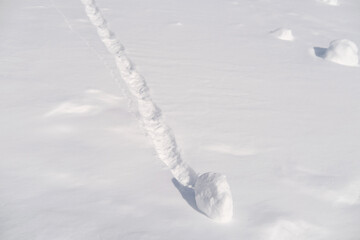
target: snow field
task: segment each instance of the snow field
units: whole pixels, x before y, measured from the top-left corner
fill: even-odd
[[[67,101],[62,103],[44,115],[46,117],[53,117],[63,115],[81,115],[85,114],[92,115],[96,114],[107,109],[115,108],[120,102],[121,98],[113,95],[108,94],[96,89],[89,89],[85,91],[85,95],[82,98],[70,101]]]
[[[107,26],[106,21],[93,1],[82,1],[85,6],[86,13],[93,24],[96,28],[99,36],[110,53],[114,55],[117,66],[121,76],[126,83],[130,91],[137,101],[138,108],[145,130],[152,140],[157,154],[160,160],[168,166],[172,174],[178,182],[187,187],[194,188],[196,204],[200,210],[213,220],[221,222],[227,222],[231,220],[233,213],[233,207],[232,198],[229,186],[224,175],[213,173],[206,173],[198,177],[194,170],[188,164],[182,160],[175,138],[170,128],[163,122],[161,111],[150,98],[149,89],[144,78],[140,74],[136,72],[135,68],[126,55],[124,51],[124,47],[119,43],[115,36]]]
[[[277,29],[276,29],[272,31],[271,32],[272,35],[277,38],[281,40],[289,41],[293,41],[294,39],[294,35],[293,37],[292,31],[291,29],[283,28],[279,28]]]
[[[114,55],[117,66],[122,77],[126,83],[130,91],[137,101],[139,112],[146,130],[153,142],[158,156],[170,169],[176,179],[185,186],[193,186],[195,183],[197,175],[193,169],[184,162],[182,160],[174,137],[170,128],[163,122],[160,109],[154,104],[149,95],[149,90],[143,77],[137,73],[133,65],[125,54],[124,48],[116,38],[114,33],[107,27],[106,21],[95,4],[95,1],[82,1],[85,6],[86,13],[94,26],[95,26],[101,39],[110,53]]]
[[[317,0],[303,1],[269,0],[252,1],[182,0],[170,1],[154,0],[97,0],[105,17],[111,20],[111,30],[122,36],[121,41],[134,62],[140,66],[155,101],[139,103],[120,77],[113,56],[105,49],[99,35],[116,53],[118,46],[109,28],[93,29],[80,1],[64,0],[4,0],[0,2],[1,56],[1,104],[0,215],[0,240],[47,239],[105,240],[131,239],[284,240],[358,240],[360,216],[359,113],[360,68],[334,64],[324,59],[330,40],[347,38],[359,45],[360,37],[359,0],[343,0],[340,7],[333,7]],[[154,158],[154,144],[144,138],[145,118],[157,118],[162,111],[150,102],[156,102],[166,115],[166,121],[176,133],[176,140],[183,150],[182,155],[194,169],[215,170],[226,173],[231,188],[234,216],[230,224],[215,224],[194,210],[205,212],[209,203],[220,198],[211,193],[200,211],[201,200],[196,200],[194,189],[169,183],[170,170]],[[280,42],[268,32],[282,26],[291,28],[296,38],[294,42]],[[158,138],[159,145],[173,146],[171,138]],[[124,93],[119,92],[109,70],[114,72]],[[318,45],[317,57],[310,58],[307,48],[313,50]],[[158,135],[172,129],[160,127],[154,134]],[[133,81],[137,94],[144,86]],[[197,189],[197,196],[208,188]],[[137,124],[134,115],[143,123]],[[126,106],[131,98],[132,106]]]
[[[326,232],[323,230],[306,222],[296,220],[280,219],[277,222],[267,228],[264,232],[264,239],[273,240],[304,240],[311,239],[315,240],[320,239],[324,239],[326,236]]]

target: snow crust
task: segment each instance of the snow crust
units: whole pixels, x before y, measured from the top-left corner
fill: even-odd
[[[294,35],[293,37],[292,31],[291,29],[283,28],[280,28],[273,30],[271,33],[273,36],[281,40],[289,41],[293,41],[294,39]]]
[[[353,42],[349,40],[345,39],[338,39],[340,40],[335,40],[331,42],[325,53],[325,54],[324,58],[329,61],[343,65],[350,66],[359,66],[358,49],[357,45]]]
[[[197,181],[194,188],[197,207],[204,213],[212,219],[218,222],[228,222],[232,219],[233,213],[233,202],[231,193],[230,188],[227,182],[225,175],[218,173],[204,173],[198,177]]]

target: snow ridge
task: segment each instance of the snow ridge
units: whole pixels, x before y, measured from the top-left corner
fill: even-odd
[[[174,135],[169,127],[165,123],[162,117],[161,111],[152,100],[150,96],[149,89],[144,78],[136,70],[134,66],[126,55],[125,50],[121,43],[117,40],[115,34],[108,28],[107,23],[97,6],[94,0],[81,0],[85,7],[86,13],[92,23],[96,28],[99,36],[109,52],[114,56],[118,70],[122,78],[125,82],[130,92],[134,97],[137,104],[141,120],[146,131],[153,143],[157,154],[161,161],[165,163],[170,169],[174,177],[184,186],[193,187],[197,179],[197,174],[187,163],[182,160]]]

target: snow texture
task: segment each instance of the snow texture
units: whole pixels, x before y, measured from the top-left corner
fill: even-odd
[[[185,186],[191,187],[195,184],[197,176],[195,172],[187,163],[182,160],[175,138],[170,128],[163,122],[161,111],[155,104],[150,97],[149,90],[144,78],[139,74],[125,53],[124,48],[116,38],[114,33],[108,28],[106,21],[93,0],[82,0],[87,14],[90,20],[97,30],[99,36],[108,50],[114,57],[121,76],[126,83],[130,91],[137,101],[138,108],[140,116],[146,131],[151,138],[158,156],[170,169],[173,175],[179,182]]]
[[[338,6],[339,4],[338,0],[319,0],[320,2],[333,6]]]
[[[277,38],[281,40],[289,41],[293,41],[294,39],[294,35],[293,37],[292,31],[291,29],[283,28],[279,28],[277,29],[276,29],[272,31],[271,32],[272,35]]]
[[[194,188],[195,192],[195,198],[198,209],[214,220],[218,222],[227,222],[232,219],[233,211],[233,202],[232,197],[229,186],[226,179],[225,175],[217,173],[205,173],[199,176]]]
[[[97,0],[98,6],[121,42],[145,78],[150,91],[137,83],[135,92],[151,93],[152,100],[138,104],[138,97],[133,96],[118,70],[113,54],[109,54],[99,36],[114,53],[121,48],[108,27],[96,30],[86,14],[81,1],[65,0],[0,0],[0,7],[0,154],[0,240],[44,239],[93,240],[135,240],[139,239],[176,240],[188,239],[305,240],[359,240],[360,232],[360,110],[360,67],[349,67],[324,60],[329,43],[336,39],[348,39],[360,46],[360,0],[339,0],[340,6],[331,6],[316,0],[261,0],[257,1],[181,0]],[[175,133],[182,158],[195,169],[203,173],[215,170],[226,174],[233,199],[233,218],[230,224],[215,224],[197,208],[194,188],[185,187],[173,178],[168,167],[155,156],[154,145],[146,132],[144,118],[159,118],[160,111],[152,102],[161,107],[163,118]],[[280,41],[268,32],[279,27],[291,28],[295,38],[293,42]],[[94,17],[94,21],[101,23],[105,19]]]
[[[324,58],[329,61],[343,65],[350,66],[358,66],[359,61],[358,56],[358,48],[355,43],[349,40],[345,39],[341,39],[339,40],[335,40],[331,42],[325,53]]]
[[[93,25],[97,28],[98,34],[110,53],[114,55],[119,72],[121,76],[127,84],[130,91],[137,101],[138,109],[145,128],[153,143],[158,156],[170,169],[173,175],[182,185],[190,188],[195,186],[194,190],[196,198],[197,207],[209,217],[215,221],[226,222],[231,220],[233,214],[232,199],[229,186],[224,175],[213,173],[203,174],[197,181],[197,175],[193,169],[186,163],[182,159],[179,152],[175,138],[171,130],[163,121],[160,109],[157,107],[150,97],[149,90],[144,78],[139,74],[124,52],[124,48],[117,40],[114,34],[108,28],[105,20],[96,6],[94,1],[89,1],[83,1],[86,8],[86,12]]]
[[[314,240],[318,239],[322,239],[326,236],[326,232],[321,229],[306,222],[286,219],[280,219],[266,230],[265,229],[264,235],[265,235],[264,239],[273,240],[305,240],[310,239]]]

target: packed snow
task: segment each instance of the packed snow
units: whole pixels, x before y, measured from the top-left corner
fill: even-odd
[[[97,8],[92,0],[1,0],[0,5],[0,77],[2,84],[0,90],[0,219],[0,240],[45,239],[107,240],[118,239],[167,239],[328,240],[358,240],[360,235],[360,142],[360,72],[357,49],[360,43],[360,0],[329,1],[317,0],[302,1],[270,0],[247,1],[239,0],[151,0],[96,0]],[[285,33],[285,39],[291,35],[295,41],[281,41],[276,38]],[[205,173],[199,176],[193,169]]]

